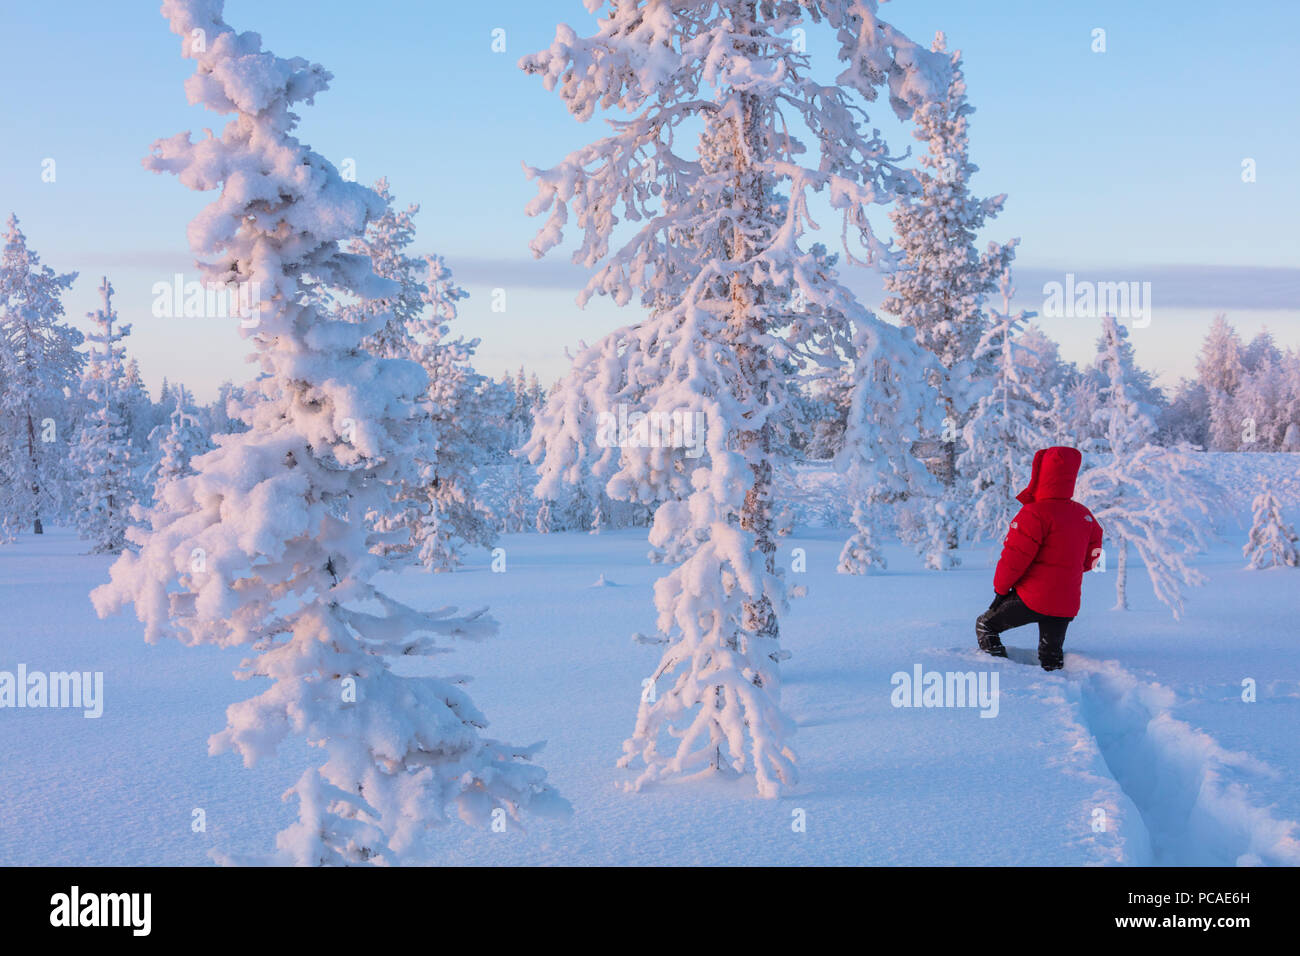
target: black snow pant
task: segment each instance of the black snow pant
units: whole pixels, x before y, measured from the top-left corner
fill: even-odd
[[[1006,595],[997,595],[987,610],[978,617],[976,624],[976,633],[979,646],[984,650],[1000,656],[1005,656],[999,635],[1004,631],[1031,623],[1037,623],[1039,632],[1039,659],[1041,666],[1049,670],[1059,669],[1064,663],[1063,643],[1068,625],[1073,618],[1050,616],[1034,611],[1012,590]]]

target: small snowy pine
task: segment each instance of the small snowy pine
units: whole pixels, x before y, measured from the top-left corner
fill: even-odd
[[[414,257],[407,252],[415,236],[414,216],[420,208],[414,204],[399,210],[386,179],[380,179],[374,188],[384,203],[384,213],[367,224],[365,235],[351,241],[350,252],[370,257],[377,274],[398,284],[398,295],[361,303],[349,312],[355,316],[386,314],[387,319],[365,344],[379,358],[414,360],[424,368],[429,380],[428,396],[434,440],[426,445],[433,453],[421,463],[418,482],[403,488],[399,496],[404,505],[400,520],[383,524],[387,532],[400,525],[410,531],[408,541],[398,549],[413,552],[424,567],[436,571],[449,571],[461,564],[467,545],[489,548],[496,542],[491,515],[480,500],[479,473],[503,438],[491,432],[491,416],[485,406],[491,384],[470,365],[479,340],[450,339],[447,333],[467,292],[456,285],[445,262],[439,256]]]
[[[1209,427],[1210,447],[1215,450],[1233,451],[1240,449],[1241,425],[1235,414],[1235,395],[1246,375],[1243,359],[1243,348],[1239,335],[1224,315],[1218,314],[1214,319],[1204,341],[1197,362],[1198,377],[1208,396],[1210,419]]]
[[[1014,290],[1008,268],[1000,280],[1004,309],[992,312],[992,320],[974,353],[977,360],[995,363],[989,381],[992,389],[979,399],[963,430],[964,449],[956,461],[960,479],[967,482],[968,508],[963,515],[963,529],[974,541],[996,539],[1010,524],[1018,506],[1014,494],[1024,485],[1025,469],[1037,450],[1053,443],[1039,420],[1052,401],[1037,390],[1026,366],[1026,351],[1019,340],[1033,312],[1010,312]]]
[[[133,471],[135,460],[124,409],[124,387],[126,383],[125,350],[119,343],[130,334],[131,324],[119,324],[112,303],[113,289],[105,276],[99,288],[101,308],[88,314],[93,330],[87,337],[92,346],[81,386],[87,409],[72,451],[76,524],[81,537],[90,542],[92,553],[119,554],[126,545],[126,533],[134,504],[141,495]]]
[[[67,498],[65,466],[70,422],[64,417],[64,391],[75,391],[85,357],[76,349],[83,341],[82,333],[62,321],[64,313],[61,297],[76,278],[76,273],[56,274],[29,248],[15,216],[10,215],[0,263],[0,539],[12,539],[23,526],[42,535],[43,521],[62,512]]]
[[[158,426],[150,432],[150,443],[160,449],[159,459],[151,470],[153,481],[152,501],[156,507],[165,507],[165,489],[177,479],[195,473],[190,462],[213,447],[208,435],[203,431],[187,390],[182,385],[175,388],[175,405],[166,424]]]
[[[1248,560],[1247,569],[1261,569],[1279,567],[1300,567],[1300,548],[1296,532],[1284,521],[1279,501],[1265,482],[1261,479],[1261,490],[1253,502],[1253,517],[1248,540],[1243,549],[1243,554]]]
[[[941,414],[940,397],[930,383],[935,358],[910,341],[911,330],[876,323],[863,325],[855,339],[853,384],[841,451],[836,462],[846,474],[853,507],[851,522],[855,530],[842,548],[837,567],[838,573],[863,574],[874,568],[885,569],[886,561],[877,543],[881,530],[878,525],[881,508],[907,499],[920,500],[937,498],[943,491],[920,460],[912,454],[912,446],[926,431],[938,428]],[[941,547],[936,553],[950,553]]]

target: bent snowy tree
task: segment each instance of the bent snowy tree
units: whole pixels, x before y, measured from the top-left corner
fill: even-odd
[[[651,317],[586,350],[574,372],[586,387],[560,395],[542,416],[530,453],[546,477],[592,457],[586,426],[565,411],[590,418],[628,398],[643,415],[703,414],[706,435],[696,458],[677,448],[628,442],[603,459],[611,498],[659,504],[649,540],[681,561],[654,589],[663,658],[653,676],[664,688],[644,695],[621,765],[644,764],[636,786],[664,777],[712,769],[753,772],[764,797],[796,779],[790,722],[779,707],[780,618],[788,597],[776,562],[773,485],[794,416],[794,380],[803,371],[840,365],[852,350],[855,328],[879,323],[841,284],[824,256],[799,243],[813,223],[808,200],[819,191],[840,217],[849,262],[869,262],[888,252],[871,230],[866,209],[913,187],[914,177],[898,168],[860,102],[875,100],[882,86],[900,119],[947,88],[949,64],[876,17],[876,0],[676,0],[612,0],[590,38],[562,24],[550,48],[520,61],[525,72],[540,75],[580,121],[609,108],[612,132],[548,169],[525,167],[539,187],[528,213],[548,216],[531,247],[539,257],[560,244],[571,210],[583,235],[573,260],[595,271],[578,300],[605,293],[622,306],[637,299]],[[842,70],[829,84],[814,80],[802,39],[809,24],[826,24],[834,33]]]
[[[1088,459],[1076,487],[1076,498],[1089,507],[1115,544],[1116,610],[1128,609],[1127,575],[1130,544],[1141,556],[1157,599],[1168,606],[1176,620],[1183,614],[1182,587],[1202,584],[1206,577],[1187,562],[1191,555],[1205,549],[1208,491],[1195,479],[1187,446],[1164,448],[1152,443],[1156,427],[1141,387],[1146,377],[1136,365],[1127,330],[1111,315],[1104,316],[1096,359],[1090,371],[1099,384],[1092,419],[1100,434],[1080,444],[1096,454]]]
[[[324,766],[307,770],[285,796],[299,798],[300,820],[278,835],[276,861],[303,864],[392,863],[414,856],[425,828],[443,821],[450,806],[468,823],[484,825],[496,810],[563,809],[541,769],[524,762],[536,747],[512,748],[479,735],[486,722],[456,680],[397,675],[388,659],[433,655],[435,635],[480,637],[496,627],[482,612],[456,617],[454,608],[422,613],[386,597],[371,581],[390,564],[372,516],[395,511],[397,490],[418,480],[413,463],[429,460],[428,376],[416,362],[374,356],[363,346],[388,321],[385,313],[347,318],[329,311],[322,288],[370,301],[397,295],[397,285],[374,275],[369,257],[341,251],[385,206],[376,192],[343,179],[333,165],[292,136],[298,120],[291,107],[325,90],[330,76],[321,66],[264,51],[257,33],[232,31],[214,0],[167,0],[162,9],[196,69],[185,85],[190,99],[232,118],[221,134],[192,142],[187,132],[156,143],[145,165],[198,190],[220,189],[220,196],[190,224],[191,245],[210,284],[247,284],[253,309],[240,320],[262,372],[241,412],[249,431],[218,437],[218,448],[194,460],[195,473],[167,483],[145,529],[132,535],[140,553],[124,553],[92,597],[101,616],[133,603],[150,642],[169,635],[187,643],[251,648],[239,677],[271,679],[263,693],[227,708],[227,728],[210,739],[211,752],[236,750],[250,766],[294,733],[327,751]]]

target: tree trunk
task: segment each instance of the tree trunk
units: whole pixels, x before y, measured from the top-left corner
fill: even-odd
[[[40,491],[38,475],[38,463],[34,423],[34,419],[29,408],[27,415],[27,438],[29,461],[32,471],[32,482],[31,489],[33,496],[32,504],[34,511],[34,522],[33,533],[37,535],[43,534],[43,528],[39,508],[39,497]]]
[[[767,328],[762,290],[755,287],[746,275],[734,274],[730,278],[731,322],[739,365],[738,397],[756,411],[767,405],[769,382],[773,372],[769,355],[755,341]],[[741,93],[742,110],[732,143],[733,183],[733,227],[730,254],[733,262],[744,262],[752,254],[751,241],[742,227],[766,215],[762,177],[750,161],[762,151],[755,96]],[[748,460],[753,477],[739,516],[740,527],[754,536],[754,549],[763,555],[764,570],[774,575],[776,546],[772,517],[772,427],[766,418],[756,430],[742,424],[737,438],[739,452]],[[744,604],[743,628],[756,637],[777,640],[780,631],[776,611],[766,593]],[[737,23],[754,22],[754,0],[744,0],[736,5]]]
[[[1116,579],[1116,603],[1113,609],[1120,610],[1128,610],[1126,583],[1128,551],[1127,539],[1120,537],[1117,544]]]
[[[956,445],[956,438],[952,441],[945,441],[945,465],[943,471],[943,483],[951,499],[951,493],[955,487],[957,470],[956,461],[957,456]],[[945,515],[945,542],[948,551],[955,551],[960,546],[955,517],[950,513]],[[948,413],[956,423],[956,417],[951,402],[947,402]]]

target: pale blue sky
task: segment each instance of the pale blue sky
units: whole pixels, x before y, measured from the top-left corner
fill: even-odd
[[[1132,334],[1140,359],[1168,380],[1190,371],[1200,336],[1216,311],[1227,311],[1247,336],[1267,323],[1283,343],[1300,346],[1300,95],[1294,77],[1300,3],[1272,0],[1228,7],[1208,0],[1066,3],[1031,0],[897,0],[884,6],[885,17],[921,40],[941,28],[965,56],[978,191],[1009,193],[1006,211],[988,230],[988,238],[1020,237],[1018,306],[1041,308],[1043,283],[1068,271],[1093,278],[1152,280],[1153,322]],[[463,309],[462,331],[483,337],[479,366],[491,375],[524,362],[550,381],[564,370],[563,348],[637,316],[601,301],[580,312],[573,301],[582,277],[562,253],[534,264],[526,245],[537,224],[522,213],[533,192],[519,164],[549,165],[602,130],[570,119],[558,98],[516,68],[518,57],[549,43],[558,20],[590,33],[593,20],[578,0],[304,2],[228,0],[225,18],[237,28],[257,30],[275,53],[318,60],[336,76],[331,90],[303,109],[302,139],[336,162],[352,157],[363,182],[387,174],[400,201],[419,201],[420,250],[442,252],[472,296]],[[0,18],[0,89],[4,90],[4,134],[0,138],[0,212],[16,211],[31,242],[50,266],[82,274],[65,303],[76,321],[92,306],[99,274],[111,276],[122,316],[136,325],[130,345],[152,387],[166,374],[209,396],[220,379],[248,377],[234,323],[150,317],[151,286],[177,271],[192,274],[184,227],[208,198],[139,166],[153,139],[224,122],[186,104],[181,83],[190,70],[154,1],[68,0],[57,5],[4,3]],[[1086,360],[1096,331],[1091,321],[1048,319],[1042,323],[1071,359]],[[871,116],[900,150],[914,141],[879,103]],[[813,26],[809,52],[830,70],[830,37]],[[489,311],[489,288],[509,290],[505,314]],[[1257,161],[1258,181],[1243,184],[1240,165],[1247,156]],[[871,306],[879,284],[866,276],[853,280]],[[491,52],[492,29],[506,30],[506,53]],[[1106,29],[1106,53],[1092,53],[1092,30]],[[56,160],[56,182],[41,182],[42,160]]]

